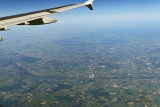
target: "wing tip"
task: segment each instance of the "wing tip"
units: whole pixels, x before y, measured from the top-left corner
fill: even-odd
[[[88,4],[90,5],[85,5],[91,10],[93,10],[93,8],[92,4]]]
[[[89,0],[83,4],[85,4],[85,6],[86,6],[91,10],[93,10],[93,5],[92,5],[94,1],[95,0]]]

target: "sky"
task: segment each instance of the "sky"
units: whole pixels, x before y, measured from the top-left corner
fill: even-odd
[[[83,7],[65,12],[56,15],[50,16],[53,18],[58,20],[58,23],[44,26],[43,29],[47,29],[51,30],[56,26],[57,28],[64,29],[68,29],[69,25],[72,27],[76,26],[81,24],[81,28],[83,28],[87,26],[91,28],[87,29],[103,27],[104,28],[126,27],[131,26],[136,26],[141,27],[148,26],[159,23],[160,25],[160,0],[95,0],[94,4],[94,11],[91,11],[85,7]],[[50,8],[72,4],[82,3],[86,1],[84,0],[1,0],[0,9],[0,17],[12,15],[34,11]],[[37,30],[41,30],[43,28],[41,27],[42,26],[34,28]],[[24,27],[25,30],[28,27]]]
[[[159,13],[160,11],[160,1],[158,0],[95,0],[94,5],[94,9],[96,10],[90,14],[88,10],[85,10],[87,9],[83,7],[83,8],[70,11],[67,12],[68,14],[64,14],[66,13],[63,14],[68,16],[72,19],[73,18],[69,15],[77,15],[79,14],[84,16],[88,18],[87,19],[91,16],[89,15],[93,16],[95,17],[94,21],[95,21],[97,17],[98,22],[100,18],[103,21],[108,19],[109,20],[126,20],[130,18],[131,20],[135,19],[136,21],[139,17],[140,19],[144,18],[145,20],[150,18],[155,19],[157,18],[158,20],[160,17]],[[82,3],[86,1],[84,0],[1,0],[0,9],[0,17],[6,16],[33,11],[44,9],[61,6],[69,4],[73,4]],[[92,18],[93,21],[93,17]]]

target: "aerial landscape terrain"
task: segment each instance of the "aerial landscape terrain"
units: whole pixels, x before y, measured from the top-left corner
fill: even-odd
[[[152,33],[149,33],[149,28],[143,29],[139,29],[129,28],[131,29],[107,30],[103,30],[85,31],[81,33],[73,30],[66,33],[68,31],[56,32],[51,35],[41,36],[42,35],[28,36],[30,35],[22,36],[19,34],[15,39],[14,36],[8,37],[0,43],[0,94],[0,103],[5,107],[23,107],[32,107],[30,106],[49,107],[97,107],[101,106],[106,107],[154,107],[158,107],[160,96],[159,76],[160,72],[160,33],[156,32],[157,30],[152,31]],[[156,35],[152,35],[153,32]]]

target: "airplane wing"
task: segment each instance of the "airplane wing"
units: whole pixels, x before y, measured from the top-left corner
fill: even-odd
[[[27,13],[11,16],[4,17],[0,18],[0,30],[9,30],[9,27],[15,25],[40,25],[54,23],[58,20],[55,20],[51,18],[48,17],[48,16],[63,12],[69,10],[77,8],[84,6],[86,6],[91,10],[93,10],[92,4],[94,0],[90,0],[86,2],[81,4],[76,4],[68,5],[60,7],[52,8],[38,11]]]

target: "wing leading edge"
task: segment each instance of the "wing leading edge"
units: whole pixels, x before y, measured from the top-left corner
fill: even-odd
[[[93,10],[93,8],[92,4],[94,0],[90,0],[86,2],[81,4],[75,4],[69,5],[53,8],[43,10],[27,13],[16,15],[5,17],[0,18],[0,30],[9,30],[9,27],[15,25],[40,25],[53,23],[57,22],[57,21],[53,19],[48,17],[49,16],[59,13],[69,10],[77,8],[84,6],[86,6],[91,10]]]

